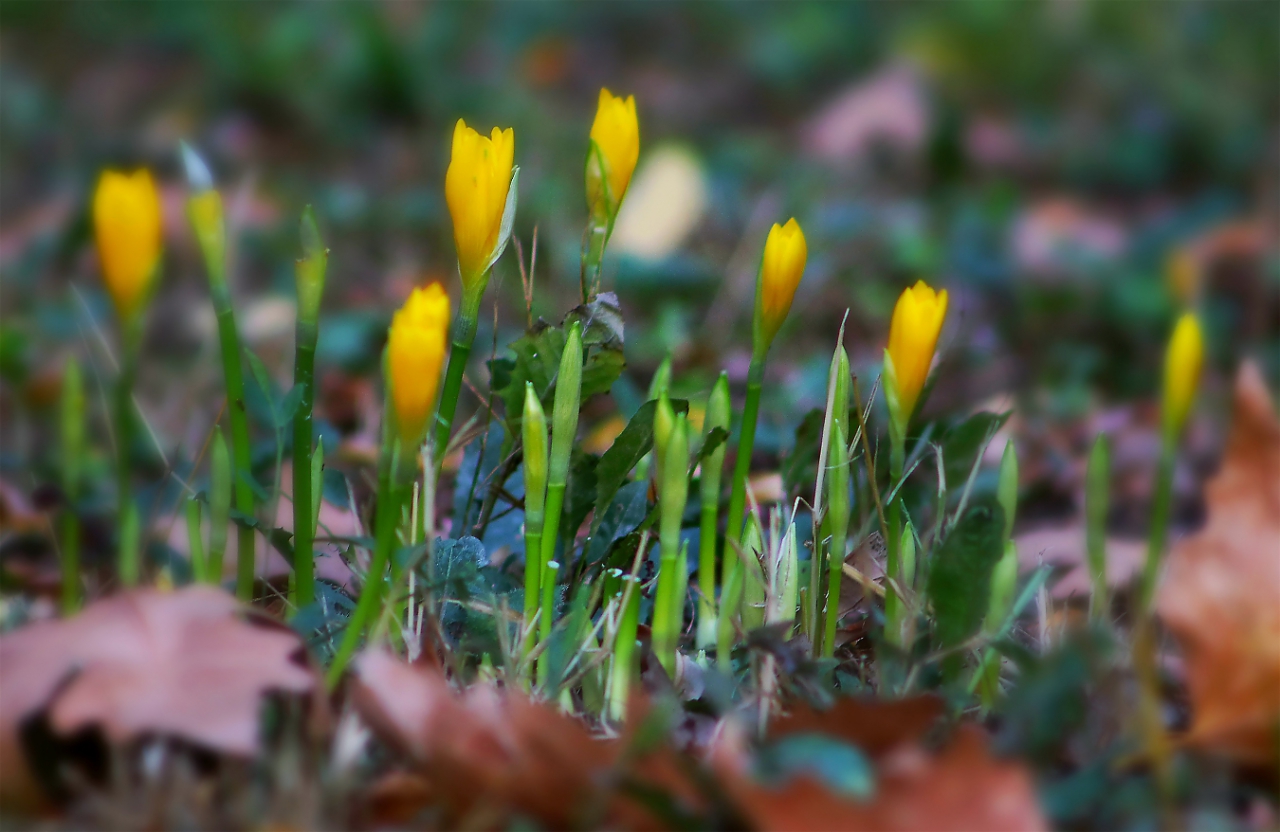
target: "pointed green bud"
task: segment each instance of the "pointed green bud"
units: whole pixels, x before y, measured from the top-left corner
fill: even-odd
[[[1086,547],[1092,587],[1090,614],[1096,620],[1106,616],[1110,607],[1107,577],[1106,528],[1109,506],[1110,451],[1108,436],[1104,433],[1099,433],[1088,459],[1085,488]]]
[[[1019,469],[1016,448],[1011,439],[1005,446],[1000,465],[997,489],[997,499],[1004,512],[1004,525],[1003,538],[1005,542],[1009,541],[1016,516],[1019,480]]]
[[[298,320],[314,326],[317,319],[325,282],[328,254],[321,239],[312,207],[308,204],[303,213],[300,228],[303,256],[295,264],[295,273],[298,303]]]
[[[667,393],[663,391],[659,395],[654,413],[653,438],[653,455],[656,462],[658,483],[662,483],[665,459],[670,436],[672,431],[676,416]]]
[[[227,444],[221,430],[215,426],[210,451],[210,491],[209,495],[210,517],[209,568],[214,580],[220,582],[222,575],[221,569],[225,550],[232,496],[231,462]]]
[[[527,518],[537,517],[540,525],[545,502],[548,472],[548,449],[547,428],[544,410],[531,382],[526,382],[526,388],[522,423],[524,456],[525,509]]]
[[[550,482],[567,482],[570,457],[577,429],[581,399],[581,388],[583,357],[581,322],[574,321],[567,336],[556,381],[553,409],[552,436],[549,460],[549,470]]]

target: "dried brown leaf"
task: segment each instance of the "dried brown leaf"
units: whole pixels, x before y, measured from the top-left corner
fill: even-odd
[[[812,777],[796,777],[780,789],[744,788],[734,791],[754,828],[765,830],[853,830],[885,832],[892,830],[993,830],[1034,830],[1047,828],[1028,772],[1019,764],[997,760],[988,753],[985,735],[976,726],[964,725],[939,753],[930,753],[914,742],[899,743],[885,753],[876,756],[877,770],[876,794],[870,802],[859,802],[835,793]]]
[[[248,756],[257,750],[261,696],[268,691],[308,692],[315,685],[312,672],[296,660],[303,646],[297,636],[284,628],[256,625],[241,619],[239,602],[224,592],[204,585],[176,591],[137,590],[95,602],[74,618],[35,624],[0,637],[0,664],[5,680],[0,714],[0,802],[22,801],[31,787],[18,736],[20,724],[44,710],[54,731],[64,735],[92,726],[100,727],[109,740],[123,742],[149,733],[178,737],[222,753]]]
[[[1234,422],[1219,474],[1206,486],[1207,520],[1204,529],[1174,546],[1157,598],[1157,611],[1183,647],[1194,716],[1187,740],[1250,763],[1278,762],[1277,732],[1280,728],[1280,425],[1262,375],[1254,364],[1245,364],[1236,382]]]

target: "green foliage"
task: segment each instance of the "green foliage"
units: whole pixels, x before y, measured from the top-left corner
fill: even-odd
[[[936,638],[942,647],[953,647],[959,645],[978,632],[988,610],[991,574],[1002,553],[1003,511],[995,501],[970,506],[932,555],[929,568],[927,591],[934,615]]]

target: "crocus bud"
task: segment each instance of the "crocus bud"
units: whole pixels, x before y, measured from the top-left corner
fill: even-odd
[[[766,353],[789,311],[797,287],[801,279],[807,259],[807,246],[804,235],[796,220],[792,218],[784,225],[773,224],[767,239],[758,278],[753,333],[753,350],[758,357]]]
[[[493,128],[491,137],[484,137],[459,119],[454,130],[451,161],[446,173],[445,193],[453,224],[455,244],[463,287],[463,309],[477,307],[487,283],[489,269],[501,254],[509,238],[515,207],[514,133],[512,129]]]
[[[311,206],[307,206],[304,211],[300,225],[303,257],[295,262],[295,272],[299,319],[314,324],[318,317],[320,303],[324,288],[328,251],[323,245]]]
[[[522,423],[524,455],[524,478],[526,494],[526,514],[531,513],[532,504],[536,503],[537,512],[540,519],[545,499],[548,471],[548,449],[547,426],[544,410],[531,382],[526,382],[526,392],[524,404]]]
[[[674,425],[676,416],[665,389],[659,396],[654,412],[653,439],[654,457],[656,465],[658,483],[662,481],[666,452],[669,438]]]
[[[940,332],[946,315],[948,298],[946,290],[937,292],[922,281],[918,281],[914,286],[904,291],[897,302],[894,310],[884,364],[884,384],[893,426],[904,437],[906,428],[928,376]]]
[[[675,416],[661,456],[663,463],[660,469],[660,479],[661,491],[659,496],[663,509],[664,518],[673,522],[677,535],[687,499],[689,432],[686,414],[682,413]],[[669,511],[674,512],[673,516],[666,518]]]
[[[435,282],[424,288],[415,289],[401,309],[395,313],[388,333],[387,364],[390,386],[390,395],[400,439],[407,449],[417,446],[425,432],[434,402],[445,357],[450,314],[450,300],[440,283]]]
[[[1003,553],[992,571],[989,598],[989,605],[984,627],[989,635],[998,632],[1012,607],[1017,580],[1018,562],[1016,543],[1008,539],[1004,544]]]
[[[1167,436],[1176,436],[1181,430],[1189,413],[1198,385],[1203,363],[1203,338],[1200,325],[1194,313],[1188,312],[1180,317],[1171,336],[1166,355],[1162,414],[1164,429]]]
[[[150,172],[144,168],[131,174],[110,170],[102,172],[93,199],[93,218],[97,246],[106,287],[122,321],[131,322],[145,302],[157,274],[162,242],[161,214],[158,194]]]
[[[581,389],[583,358],[581,323],[576,320],[570,327],[562,355],[557,376],[553,407],[552,440],[550,455],[549,483],[567,483],[571,453],[577,430],[581,400]]]
[[[1003,510],[1004,516],[1003,541],[1009,541],[1016,516],[1019,478],[1019,468],[1015,444],[1011,441],[1006,444],[1000,464],[997,487],[997,499]]]
[[[765,577],[761,559],[764,552],[763,536],[757,515],[753,513],[748,516],[742,537],[743,577],[742,604],[741,617],[744,630],[749,631],[757,629],[764,624],[765,614],[766,590]]]
[[[608,89],[601,89],[597,112],[590,133],[591,144],[586,169],[586,187],[587,203],[593,219],[602,223],[612,222],[624,197],[636,165],[639,151],[639,131],[634,95],[625,99],[613,96]]]
[[[714,429],[721,428],[727,432],[730,426],[731,412],[731,403],[729,385],[727,373],[722,372],[713,386],[706,407],[703,426],[704,438],[709,436]],[[715,453],[722,453],[727,441],[722,443],[720,447]]]

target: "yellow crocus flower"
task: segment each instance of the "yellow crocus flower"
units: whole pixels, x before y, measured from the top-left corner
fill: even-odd
[[[450,300],[441,284],[434,282],[424,288],[416,288],[401,309],[395,313],[389,330],[387,353],[387,365],[392,403],[399,435],[407,449],[416,446],[424,435],[435,399],[445,358],[450,316]]]
[[[929,374],[938,338],[946,316],[948,301],[947,290],[936,291],[921,280],[902,293],[894,309],[885,361],[885,387],[892,416],[899,429],[904,431]]]
[[[785,225],[773,224],[767,239],[757,284],[753,346],[756,353],[761,356],[767,351],[788,313],[807,261],[807,243],[799,225],[793,217]]]
[[[587,202],[593,216],[608,220],[615,216],[628,187],[638,159],[639,149],[639,129],[634,96],[623,98],[614,96],[608,89],[601,88],[597,112],[589,135],[593,146],[599,150],[599,163],[594,152],[587,162]],[[600,175],[599,166],[603,167],[603,181]]]
[[[514,150],[514,134],[512,129],[493,128],[490,138],[483,136],[459,119],[454,129],[451,159],[445,182],[446,200],[452,217],[455,243],[464,290],[464,304],[477,305],[487,282],[487,273],[502,244],[501,230],[513,174]]]
[[[131,174],[110,170],[102,173],[95,191],[92,208],[96,240],[105,283],[121,319],[127,322],[132,321],[148,294],[157,271],[162,241],[161,214],[159,197],[149,170],[140,169]]]
[[[1187,312],[1182,315],[1176,324],[1167,349],[1165,365],[1163,400],[1163,412],[1164,428],[1168,434],[1175,435],[1180,432],[1187,418],[1196,393],[1203,364],[1203,334],[1195,313]]]

